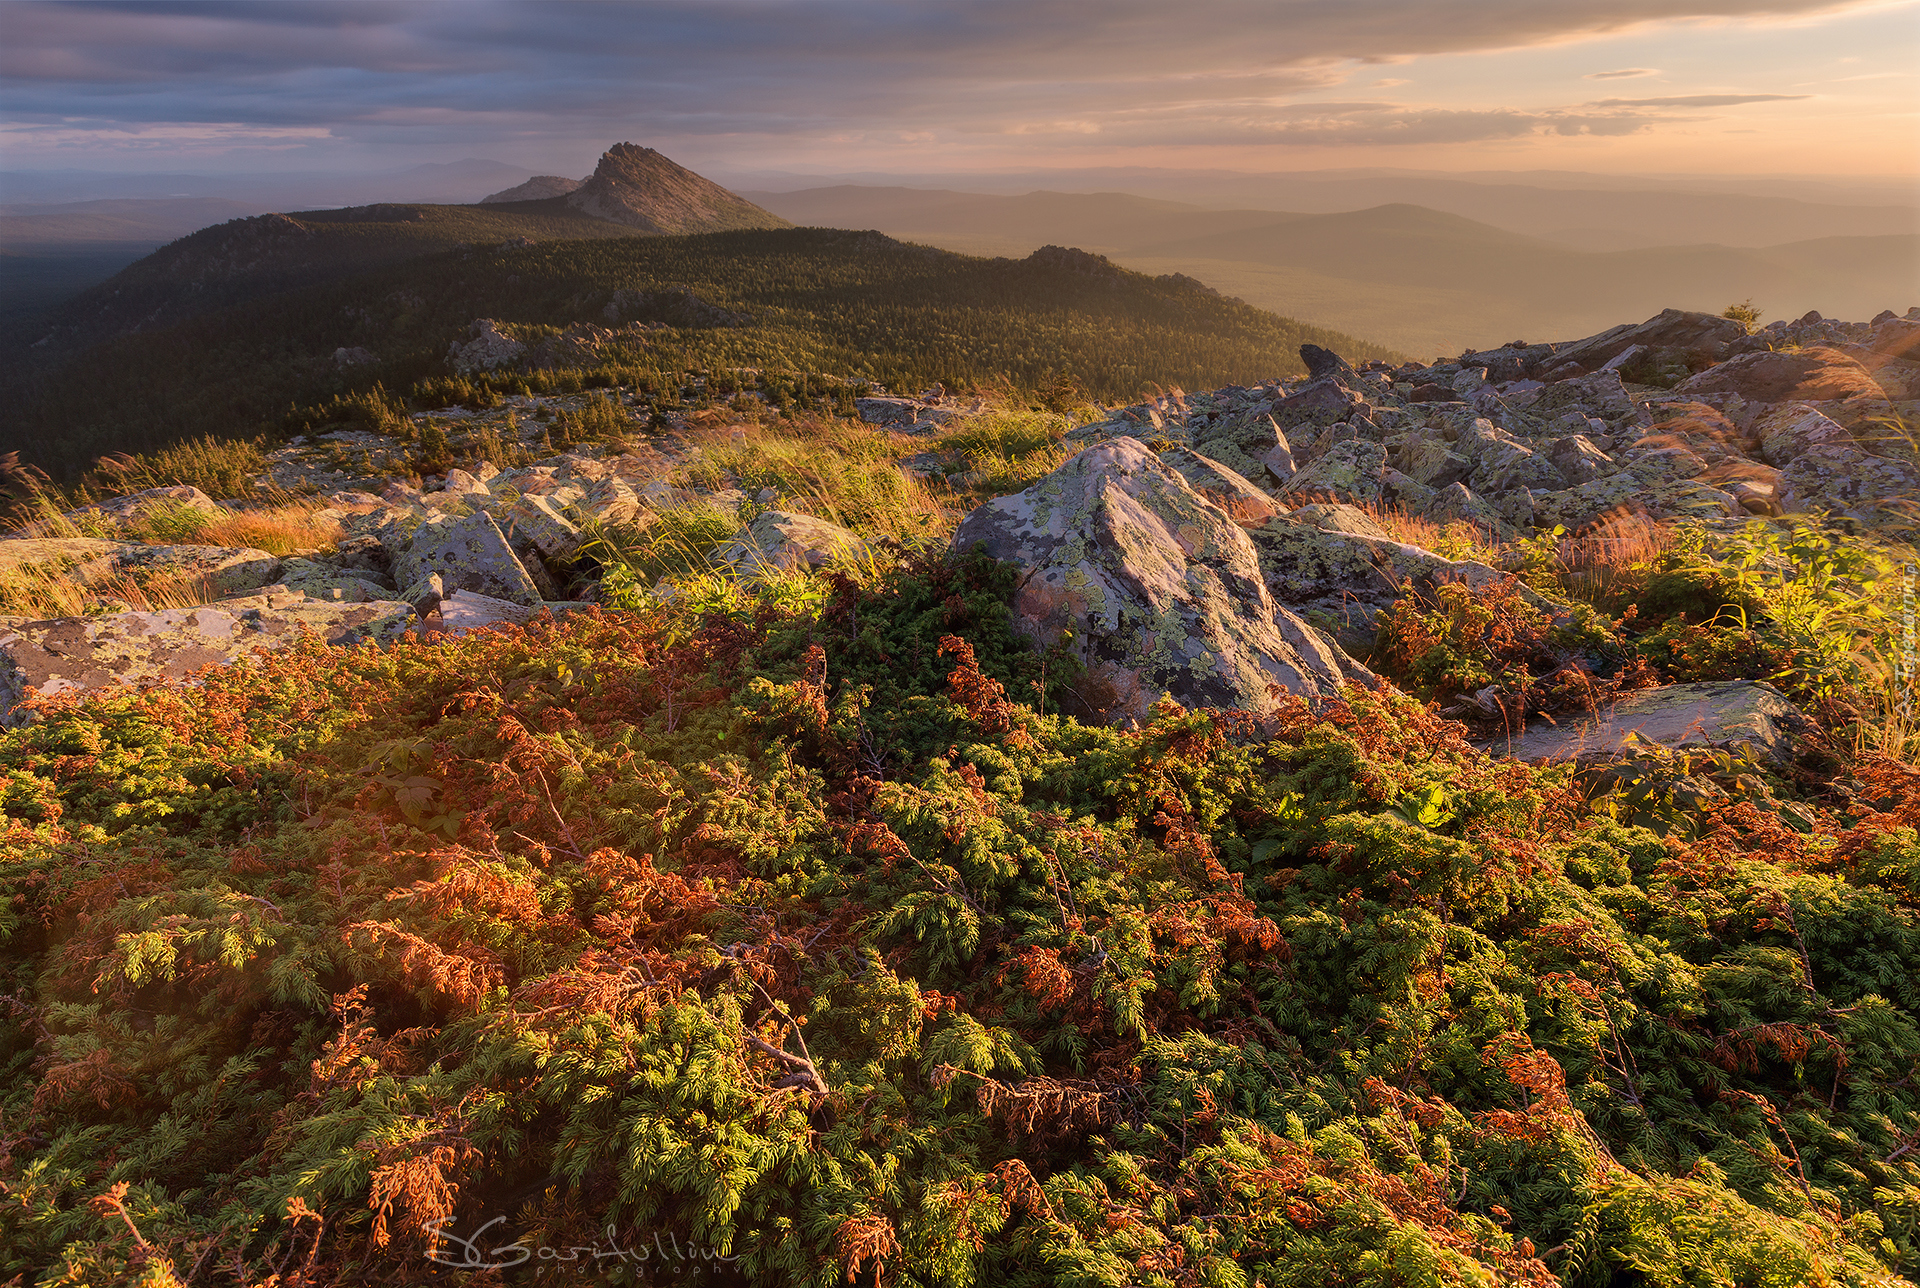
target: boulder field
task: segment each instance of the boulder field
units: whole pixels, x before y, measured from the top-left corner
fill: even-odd
[[[962,521],[951,542],[1019,565],[1015,621],[1039,649],[1070,653],[1082,666],[1079,717],[1138,722],[1161,700],[1263,713],[1286,691],[1319,703],[1350,683],[1381,683],[1353,654],[1408,584],[1493,581],[1500,572],[1396,541],[1361,508],[1394,509],[1438,523],[1460,520],[1509,539],[1623,513],[1730,520],[1816,510],[1879,526],[1920,500],[1920,468],[1888,445],[1887,426],[1920,419],[1920,308],[1855,324],[1809,316],[1750,334],[1739,321],[1674,310],[1567,344],[1514,343],[1432,364],[1352,366],[1335,353],[1305,345],[1306,378],[1164,396],[1111,411],[1067,435],[1077,454],[1023,492],[986,501]],[[860,536],[808,514],[756,505],[738,491],[694,492],[669,484],[673,450],[645,447],[606,458],[575,451],[520,469],[452,469],[425,491],[396,482],[326,495],[346,537],[332,550],[281,559],[259,551],[49,538],[24,531],[0,542],[0,571],[30,564],[85,575],[157,568],[203,578],[218,599],[205,607],[39,621],[0,618],[0,721],[26,693],[171,680],[313,629],[329,642],[383,641],[407,629],[460,631],[570,608],[549,569],[577,556],[587,520],[638,525],[677,507],[707,506],[739,525],[715,564],[745,578],[868,557]],[[856,405],[868,423],[925,435],[969,415],[938,399],[871,398]],[[101,509],[123,519],[157,503],[219,512],[222,503],[180,487],[118,499]]]

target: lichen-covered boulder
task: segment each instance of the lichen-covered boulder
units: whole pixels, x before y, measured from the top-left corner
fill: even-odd
[[[68,518],[78,518],[90,511],[123,524],[133,523],[156,514],[171,512],[189,512],[210,519],[225,517],[229,512],[197,487],[179,485],[148,489],[98,502],[86,509],[68,512]]]
[[[1808,403],[1796,401],[1773,408],[1758,418],[1753,427],[1761,458],[1776,468],[1784,468],[1796,458],[1814,447],[1836,447],[1853,448],[1857,445],[1854,435],[1848,428]]]
[[[744,576],[753,576],[776,570],[819,569],[842,561],[856,561],[868,555],[868,545],[853,532],[815,516],[789,511],[767,511],[756,518],[716,551],[716,558]]]
[[[1392,539],[1387,530],[1369,514],[1355,506],[1337,503],[1314,503],[1294,510],[1286,515],[1286,521],[1292,524],[1305,525],[1323,531],[1386,540]]]
[[[1547,451],[1548,459],[1559,472],[1567,487],[1577,487],[1613,472],[1617,467],[1616,463],[1584,434],[1574,434],[1554,441]]]
[[[132,544],[99,538],[50,538],[26,536],[0,539],[0,572],[10,572],[25,568],[36,569],[49,573],[64,573],[77,579],[88,580],[112,574],[116,569],[118,554]]]
[[[1365,413],[1369,408],[1368,400],[1337,377],[1329,376],[1307,382],[1291,394],[1273,403],[1271,414],[1280,431],[1291,434],[1297,429],[1311,429],[1337,423]]]
[[[1377,502],[1383,498],[1383,476],[1387,470],[1386,449],[1382,443],[1358,438],[1348,438],[1333,444],[1311,462],[1299,469],[1280,489],[1281,496],[1305,496],[1327,494],[1349,502]]]
[[[1659,461],[1647,464],[1635,460],[1626,468],[1574,488],[1531,492],[1534,524],[1541,527],[1563,526],[1572,532],[1605,515],[1627,510],[1661,517],[1693,517],[1744,516],[1746,509],[1723,489],[1689,478],[1674,477]]]
[[[1274,706],[1276,685],[1312,701],[1331,696],[1348,680],[1373,678],[1312,627],[1273,601],[1248,534],[1138,440],[1122,436],[1086,449],[1023,493],[990,501],[970,514],[955,534],[952,546],[961,553],[976,548],[1020,566],[1021,580],[1014,604],[1016,625],[1044,648],[1065,644],[1086,668],[1078,688],[1085,716],[1144,721],[1163,696],[1189,707],[1216,707],[1261,712]]]
[[[1554,464],[1506,431],[1481,418],[1473,421],[1460,432],[1454,449],[1473,463],[1468,482],[1474,490],[1484,495],[1492,496],[1518,489],[1552,489],[1564,486],[1565,482]]]
[[[463,635],[471,631],[487,627],[524,624],[532,620],[543,608],[556,615],[586,606],[578,603],[549,601],[538,607],[530,607],[461,590],[443,598],[421,628],[431,634]]]
[[[273,592],[297,593],[311,599],[347,603],[366,603],[394,600],[395,588],[384,578],[372,573],[344,568],[310,559],[296,557],[286,559],[281,566],[278,580],[264,589]]]
[[[1292,461],[1289,451],[1283,457],[1275,457],[1276,451],[1285,448],[1285,441],[1269,415],[1235,416],[1217,424],[1210,424],[1193,432],[1193,450],[1200,455],[1220,463],[1248,481],[1258,481],[1265,475],[1270,460]]]
[[[289,644],[309,628],[330,644],[343,645],[369,640],[383,643],[402,633],[415,618],[411,606],[396,602],[322,603],[298,594],[267,592],[199,607],[39,621],[0,619],[0,727],[22,723],[15,706],[32,691],[50,696],[118,684],[150,684],[182,680],[205,666],[228,663],[251,652]]]
[[[1549,368],[1575,368],[1592,371],[1609,365],[1636,346],[1655,354],[1671,353],[1697,363],[1716,362],[1726,357],[1732,344],[1745,337],[1745,328],[1737,321],[1706,313],[1669,309],[1641,324],[1624,324],[1559,348],[1549,361]]]
[[[282,559],[263,550],[196,545],[161,545],[82,538],[20,538],[0,541],[0,571],[32,566],[49,575],[58,574],[84,584],[119,575],[140,583],[164,581],[178,584],[203,580],[210,598],[256,589],[273,581],[280,573]]]
[[[446,594],[461,589],[532,606],[544,600],[532,576],[490,515],[483,512],[460,518],[436,518],[418,525],[403,551],[393,560],[393,580],[403,588],[402,599],[412,598],[403,590],[436,573],[441,576]]]
[[[1604,371],[1591,375],[1561,380],[1524,395],[1510,395],[1507,401],[1525,417],[1544,426],[1571,416],[1601,420],[1614,427],[1638,421],[1639,414],[1617,371]]]
[[[1423,513],[1423,517],[1438,523],[1465,522],[1482,529],[1498,532],[1503,528],[1503,521],[1487,502],[1475,494],[1461,482],[1455,482],[1439,491]]]
[[[1185,448],[1175,448],[1160,454],[1160,459],[1178,471],[1194,489],[1225,511],[1235,522],[1247,527],[1259,527],[1280,512],[1280,508],[1269,495],[1253,485],[1248,479],[1219,461]]]
[[[1785,511],[1819,511],[1842,514],[1871,525],[1898,518],[1920,497],[1920,470],[1907,461],[1875,455],[1856,447],[1836,443],[1818,445],[1801,452],[1781,469],[1778,502]]]
[[[578,507],[602,523],[615,524],[631,524],[641,516],[642,508],[638,495],[630,485],[619,477],[611,475],[594,482],[587,490],[585,497],[578,503]]]
[[[1417,481],[1432,488],[1441,489],[1466,481],[1473,469],[1473,461],[1453,450],[1443,437],[1417,430],[1408,436],[1396,458],[1396,467]]]

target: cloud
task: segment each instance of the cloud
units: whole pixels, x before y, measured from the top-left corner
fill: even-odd
[[[1412,82],[1406,79],[1400,79],[1390,78],[1379,80],[1373,82],[1373,87],[1378,88],[1386,88],[1402,86]]]
[[[1700,108],[1734,106],[1762,102],[1805,100],[1813,96],[1807,95],[1764,94],[1724,95],[1687,95],[1653,98],[1600,100],[1586,105],[1597,108],[1682,107]]]
[[[1521,117],[1543,134],[1583,119],[1590,130],[1650,127],[1660,111],[1771,101],[1766,95],[1615,101],[1541,113],[1395,107],[1400,116],[1290,116],[1276,110],[1304,93],[1338,87],[1358,65],[1398,64],[1422,56],[1557,44],[1674,20],[1790,19],[1843,11],[1859,0],[1387,0],[1354,5],[1318,0],[1104,0],[1095,21],[1082,0],[660,0],[629,4],[512,0],[225,3],[67,3],[9,0],[0,59],[0,119],[38,128],[73,121],[59,134],[29,129],[0,136],[9,157],[83,148],[90,129],[101,152],[129,146],[145,127],[233,126],[228,146],[280,145],[272,131],[311,128],[313,149],[485,148],[572,173],[615,138],[777,149],[794,140],[936,138],[1098,139],[1103,145],[1191,133],[1207,121],[1264,138],[1406,139],[1482,131],[1499,138]]]
[[[1585,74],[1584,79],[1597,80],[1627,79],[1653,76],[1659,74],[1658,69],[1638,68],[1629,68]]]

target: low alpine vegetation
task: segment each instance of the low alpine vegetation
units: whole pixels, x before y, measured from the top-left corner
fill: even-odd
[[[1920,1260],[1919,776],[1883,757],[1858,762],[1854,797],[1706,801],[1695,837],[1662,836],[1587,807],[1565,774],[1487,759],[1415,698],[1358,689],[1317,713],[1292,702],[1265,721],[1166,705],[1141,729],[1096,729],[1056,715],[1063,674],[1009,630],[1006,568],[978,559],[908,562],[868,589],[843,580],[814,602],[670,603],[344,653],[306,644],[211,673],[202,687],[38,700],[38,720],[1,742],[7,1067],[0,1273],[68,1282],[418,1282],[464,1238],[527,1249],[646,1243],[656,1230],[721,1258],[711,1273],[750,1283],[1880,1284]],[[608,1281],[645,1283],[657,1267],[607,1260]]]

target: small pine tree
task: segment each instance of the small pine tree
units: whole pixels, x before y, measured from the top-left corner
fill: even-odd
[[[1763,313],[1753,306],[1751,298],[1743,302],[1729,305],[1723,312],[1721,316],[1741,323],[1747,334],[1751,335],[1757,331]]]

